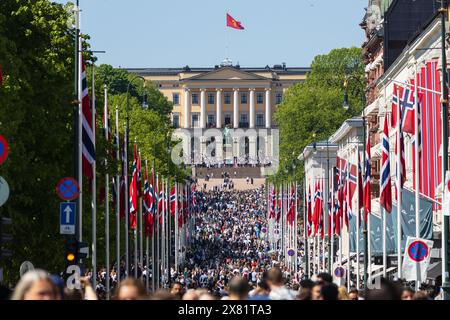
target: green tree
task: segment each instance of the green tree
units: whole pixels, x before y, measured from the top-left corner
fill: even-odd
[[[338,129],[345,120],[361,113],[363,104],[364,86],[364,81],[355,79],[364,79],[364,68],[361,57],[361,50],[357,48],[332,49],[328,54],[316,56],[311,66],[311,70],[305,82],[295,85],[287,90],[282,103],[275,113],[275,120],[280,130],[280,168],[278,173],[272,180],[279,181],[287,179],[301,181],[304,175],[302,167],[296,159],[306,146],[315,141],[326,139]],[[351,107],[348,111],[343,110],[344,82],[349,76],[353,77],[348,83],[349,100]]]

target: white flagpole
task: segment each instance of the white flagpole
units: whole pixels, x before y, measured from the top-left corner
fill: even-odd
[[[348,276],[347,287],[348,292],[350,291],[351,273],[351,260],[350,243],[351,239],[350,238],[350,219],[351,218],[347,217],[348,225],[347,232],[348,236],[347,251],[348,255],[347,256],[347,272]],[[349,163],[349,152],[347,149],[347,157],[346,166],[347,170],[346,175],[347,173],[346,180],[347,189],[346,196],[346,206],[347,216],[352,213],[350,212],[349,211],[350,197],[349,178],[349,174],[351,169],[351,165]]]
[[[329,214],[331,215],[330,218],[330,225],[328,226],[330,229],[330,233],[329,231],[330,237],[330,262],[331,270],[333,269],[334,261],[334,213],[335,209],[334,200],[334,179],[334,171],[332,167],[331,169],[331,174],[328,175],[331,177],[331,190],[330,194],[331,196],[330,205],[330,209]]]
[[[116,256],[117,270],[116,268],[117,274],[117,283],[120,283],[121,274],[121,270],[120,237],[120,217],[121,195],[121,186],[120,175],[121,174],[117,173],[116,178]],[[117,141],[116,158],[119,163],[121,161],[120,154],[120,143],[119,120],[119,110],[117,105],[116,108],[116,136]]]
[[[143,258],[143,228],[144,230],[143,221],[143,200],[142,187],[140,191],[141,197],[138,198],[139,206],[139,263],[142,268],[143,268],[144,263]],[[141,153],[139,149],[139,168],[141,168],[141,174],[140,172],[141,178],[141,186],[143,179],[142,175],[141,158]],[[143,273],[141,273],[141,280],[143,276]]]
[[[78,241],[82,242],[83,236],[82,224],[83,200],[83,184],[82,161],[82,125],[83,121],[82,98],[82,43],[80,35],[78,35],[78,87],[78,177],[79,191],[78,204],[79,202],[78,211]],[[78,18],[77,21],[78,25],[77,29],[81,31],[81,18],[80,9],[78,6],[77,11]]]
[[[110,241],[109,236],[110,238],[109,223],[109,175],[110,174],[106,173],[105,178],[105,237],[106,255],[106,259],[105,263],[106,267],[106,297],[108,301],[110,297],[110,257],[109,253],[110,249]],[[105,136],[107,142],[109,138],[109,129],[108,106],[108,90],[106,84],[104,87],[104,108],[105,120],[104,118],[105,124]],[[105,166],[107,166],[107,160],[105,157]]]
[[[139,229],[138,222],[138,217],[135,217],[136,221],[136,226],[134,230],[133,229],[134,241],[134,276],[137,280],[138,274],[138,227]],[[135,143],[137,146],[137,138],[135,138]],[[135,215],[139,214],[135,212]],[[137,167],[137,162],[136,165]]]
[[[174,221],[175,225],[175,231],[174,229],[175,235],[174,239],[175,241],[175,271],[178,272],[178,249],[179,251],[178,244],[178,214],[179,216],[178,209],[178,182],[175,182],[175,217]]]
[[[401,120],[400,116],[401,108],[401,98],[399,94],[399,89],[397,85],[397,103],[398,107],[397,114],[397,159],[397,182],[396,180],[397,188],[397,244],[398,278],[401,279],[402,277],[402,252],[401,247],[402,233],[401,218],[402,198],[401,179],[402,174],[401,165],[401,136],[400,137],[401,129]]]
[[[125,203],[125,225],[124,223],[125,231],[125,236],[124,234],[125,240],[125,277],[130,276],[130,266],[129,235],[129,219],[130,215],[129,210],[129,188],[128,165],[128,141],[127,128],[125,124],[125,141],[124,145],[125,155],[124,163],[125,189],[125,197],[124,195]]]
[[[382,229],[383,235],[382,240],[383,238],[383,277],[386,278],[387,274],[387,218],[386,211],[381,205],[382,215],[383,225]]]
[[[159,228],[160,230],[159,221],[159,211],[157,207],[157,201],[155,201],[155,210],[156,216],[155,214],[156,219],[155,223],[156,231],[156,268],[155,273],[156,273],[155,277],[157,282],[156,283],[157,289],[161,288],[160,287],[160,270],[161,266],[160,261],[160,235]],[[160,175],[156,174],[156,180],[154,188],[155,198],[154,200],[156,200],[158,196],[159,176]]]
[[[96,165],[96,160],[93,161],[92,168],[93,173],[92,186],[92,198],[91,202],[92,210],[92,277],[93,287],[95,291],[97,280],[97,259],[96,226]],[[91,118],[93,137],[94,150],[95,150],[96,140],[96,125],[95,120],[96,108],[95,104],[96,100],[95,95],[95,86],[94,63],[92,66],[92,95]]]
[[[146,286],[147,292],[150,292],[149,285],[150,268],[149,267],[149,237],[146,233],[146,245],[145,249],[146,263]],[[145,161],[145,166],[147,174],[148,174],[148,163],[146,159]],[[151,213],[148,212],[144,213],[146,214],[146,215]],[[148,175],[147,178],[148,180]]]
[[[360,222],[361,224],[360,217],[361,212],[360,208],[359,189],[359,182],[360,184],[359,178],[360,174],[359,173],[359,161],[358,163],[359,157],[358,158],[359,152],[359,148],[356,149],[357,164],[356,168],[357,176],[357,183],[356,187],[357,195],[357,203],[356,207],[357,213],[356,220],[356,275],[357,273],[356,284],[356,285],[359,291],[360,287]]]
[[[166,286],[165,285],[165,281],[166,277],[165,278],[166,262],[167,262],[166,255],[166,228],[165,223],[166,219],[165,214],[166,216],[166,212],[164,204],[164,197],[165,179],[161,177],[162,181],[161,186],[162,190],[158,190],[160,195],[162,194],[162,204],[161,209],[162,213],[161,230],[161,234],[162,258],[161,262],[162,268],[162,287]]]
[[[295,257],[294,265],[295,273],[299,272],[298,271],[298,206],[298,184],[299,183],[295,182],[295,205],[294,224],[294,240],[293,238],[294,243],[294,247],[295,253],[294,257]]]
[[[420,164],[419,151],[420,153],[419,134],[420,131],[419,126],[419,106],[418,102],[419,98],[418,91],[418,81],[417,76],[418,72],[417,67],[417,61],[415,61],[414,64],[415,71],[414,75],[415,91],[414,103],[415,117],[415,131],[414,135],[415,141],[415,187],[415,218],[416,222],[415,229],[416,238],[418,239],[421,237],[420,232],[420,189],[419,191],[420,183]],[[416,283],[415,290],[419,292],[420,286],[419,280],[420,278],[420,264],[418,261],[415,266],[416,268]]]

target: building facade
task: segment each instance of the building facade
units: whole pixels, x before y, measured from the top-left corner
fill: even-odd
[[[277,107],[282,101],[284,92],[291,86],[305,80],[310,68],[289,68],[284,64],[259,68],[242,68],[237,65],[233,65],[229,60],[225,60],[221,65],[210,68],[164,68],[128,69],[129,72],[142,76],[147,80],[152,81],[168,100],[173,102],[172,123],[176,129],[176,136],[183,141],[183,148],[184,162],[188,164],[199,164],[203,163],[228,164],[239,162],[244,162],[254,164],[267,164],[277,158],[277,127],[273,121],[273,115]]]

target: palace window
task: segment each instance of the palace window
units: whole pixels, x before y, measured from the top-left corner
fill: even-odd
[[[230,125],[231,123],[231,115],[228,113],[227,112],[224,116],[225,125]]]
[[[259,127],[264,126],[264,114],[260,113],[259,112],[256,116],[256,127],[257,125]]]
[[[213,114],[208,114],[207,119],[207,126],[210,127],[214,127],[215,125],[215,115]]]
[[[247,104],[247,93],[241,93],[241,104]]]
[[[172,100],[174,105],[179,105],[179,94],[177,93],[173,93],[172,96]]]
[[[172,124],[174,128],[179,128],[180,124],[180,121],[179,114],[173,114],[172,119]]]
[[[198,105],[199,103],[198,94],[196,93],[192,93],[192,104],[194,105]]]
[[[225,93],[224,96],[224,103],[226,104],[230,104],[231,102],[231,94],[229,93]]]
[[[258,93],[256,94],[257,100],[257,104],[263,104],[263,93]]]
[[[215,100],[214,93],[208,93],[208,104],[213,104],[216,102],[214,102]]]
[[[276,104],[281,104],[282,102],[283,95],[280,91],[279,93],[276,93]]]
[[[198,128],[199,126],[199,114],[195,113],[191,115],[193,116],[192,117],[191,121],[192,119],[191,126],[193,128]]]

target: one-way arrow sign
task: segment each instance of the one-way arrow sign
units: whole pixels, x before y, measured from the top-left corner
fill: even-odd
[[[76,203],[70,202],[63,202],[61,203],[60,204],[60,234],[74,235],[75,233],[75,219],[76,207]]]

